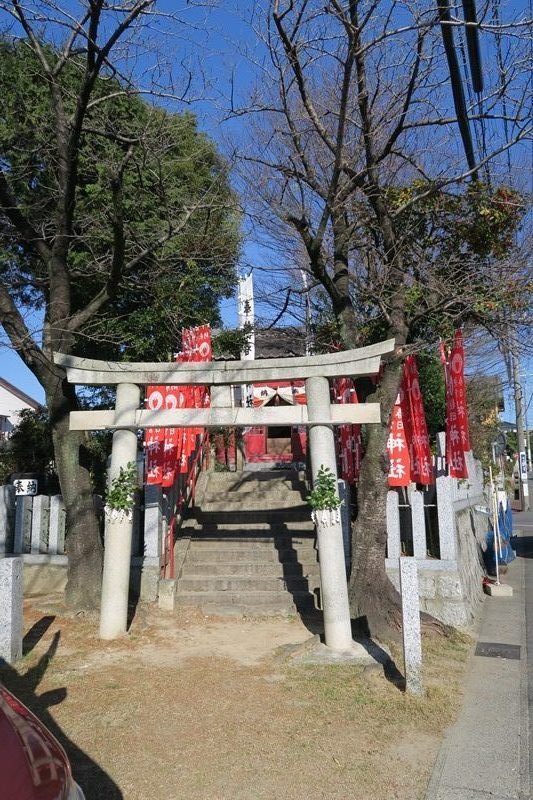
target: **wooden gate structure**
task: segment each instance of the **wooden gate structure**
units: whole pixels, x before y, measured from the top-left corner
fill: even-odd
[[[120,469],[136,459],[138,429],[157,427],[242,427],[266,425],[303,425],[308,427],[313,483],[322,464],[337,475],[333,425],[380,423],[380,406],[376,403],[348,404],[330,404],[329,378],[375,376],[379,372],[382,356],[394,351],[394,339],[366,347],[314,356],[239,361],[171,363],[124,363],[93,360],[55,353],[54,362],[66,369],[68,381],[73,384],[90,386],[107,385],[117,387],[115,409],[70,412],[70,430],[113,430],[110,476],[113,481]],[[351,648],[352,640],[341,523],[317,532],[326,644],[334,650],[343,651]],[[130,520],[108,518],[106,522],[100,625],[100,638],[113,639],[126,632],[131,548],[132,524]],[[269,381],[305,379],[307,405],[252,408],[235,407],[231,386]],[[211,393],[211,407],[199,409],[140,409],[141,387],[156,384],[209,386]]]

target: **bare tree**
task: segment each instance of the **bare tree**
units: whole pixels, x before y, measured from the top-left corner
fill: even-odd
[[[403,355],[454,326],[469,321],[497,331],[514,305],[518,314],[524,298],[515,294],[524,277],[524,262],[509,250],[524,207],[519,194],[503,188],[495,189],[479,180],[488,166],[499,185],[509,147],[519,148],[531,132],[524,105],[528,80],[523,18],[495,22],[486,9],[479,22],[471,23],[486,41],[505,36],[508,48],[500,69],[486,75],[484,93],[475,97],[460,122],[465,136],[472,124],[483,123],[483,140],[472,166],[465,165],[443,41],[464,31],[464,20],[417,2],[401,4],[388,0],[313,2],[273,2],[269,5],[266,26],[258,31],[268,55],[261,67],[264,72],[250,103],[230,113],[250,116],[251,143],[241,154],[243,182],[250,187],[248,200],[274,244],[292,241],[305,253],[310,279],[327,291],[344,346],[353,347],[379,337],[395,337],[396,353],[386,364],[375,396],[382,404],[382,426],[370,426],[358,493],[359,514],[353,537],[354,564],[350,582],[352,613],[366,619],[374,633],[391,632],[398,625],[398,596],[385,574],[387,463],[385,446]]]
[[[63,371],[53,363],[53,353],[79,352],[88,337],[98,340],[105,353],[102,317],[113,303],[117,319],[130,311],[120,303],[126,292],[160,285],[183,270],[183,293],[188,292],[186,267],[220,273],[220,286],[232,274],[238,235],[224,168],[208,141],[194,130],[196,125],[134,99],[148,92],[170,101],[191,99],[195,89],[194,71],[183,62],[177,79],[167,69],[161,37],[164,31],[178,33],[187,22],[183,11],[158,13],[156,0],[130,0],[123,2],[88,0],[71,5],[49,0],[1,0],[0,13],[11,20],[4,37],[5,57],[12,46],[18,55],[26,53],[29,66],[24,78],[33,103],[43,102],[47,112],[21,115],[25,122],[8,133],[9,121],[18,120],[16,107],[3,114],[2,170],[0,174],[0,220],[5,258],[0,274],[0,320],[14,348],[44,387],[52,423],[56,464],[66,508],[68,569],[67,602],[76,607],[95,607],[100,593],[102,548],[97,520],[93,510],[91,479],[83,459],[84,434],[69,432],[69,411],[77,407],[77,398]],[[45,310],[42,341],[28,329],[21,309],[29,296]],[[32,149],[33,128],[40,132],[39,148]],[[215,238],[216,226],[224,226],[228,237]],[[181,150],[180,140],[186,136],[193,142]],[[160,48],[154,61],[150,48],[154,42]],[[180,90],[173,81],[184,80]]]

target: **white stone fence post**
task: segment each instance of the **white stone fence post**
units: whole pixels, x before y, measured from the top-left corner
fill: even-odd
[[[485,530],[485,518],[481,518],[477,508],[486,504],[483,492],[483,475],[481,465],[473,457],[471,453],[467,453],[468,479],[458,480],[447,475],[444,461],[445,445],[444,434],[438,434],[438,455],[435,460],[435,486],[418,489],[414,483],[405,490],[389,490],[387,497],[387,546],[386,569],[393,584],[400,590],[399,559],[411,558],[416,561],[421,609],[449,625],[468,629],[472,624],[482,599],[482,567],[480,563],[480,552]]]

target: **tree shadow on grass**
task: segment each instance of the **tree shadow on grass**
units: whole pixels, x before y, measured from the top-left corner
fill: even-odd
[[[123,800],[122,792],[109,775],[68,737],[50,714],[49,708],[62,702],[67,698],[67,687],[61,687],[39,694],[37,690],[58,647],[61,633],[57,631],[54,635],[49,647],[35,665],[31,667],[23,674],[0,658],[0,681],[31,710],[63,746],[69,758],[74,778],[84,791],[86,800]],[[53,622],[54,617],[47,616],[38,621],[28,632],[24,638],[24,653],[30,652]]]

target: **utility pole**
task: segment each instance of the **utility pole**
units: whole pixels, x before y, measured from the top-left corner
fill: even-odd
[[[518,458],[519,475],[523,500],[523,505],[524,511],[530,511],[530,503],[528,481],[528,475],[526,449],[526,443],[524,427],[523,404],[523,397],[522,388],[520,380],[520,366],[518,356],[516,350],[516,342],[513,340],[510,350],[510,354],[512,370],[512,378],[516,420],[517,436]]]
[[[528,422],[528,416],[529,406],[531,402],[533,395],[529,396],[529,401],[528,398],[528,390],[527,377],[526,375],[524,406],[525,432],[527,453],[528,469],[531,470],[533,469],[532,455],[531,450],[531,443],[530,432]]]
[[[305,269],[301,268],[300,270],[305,296],[305,347],[307,356],[311,355],[312,349],[311,326],[311,301],[309,289],[309,282],[308,275]]]

